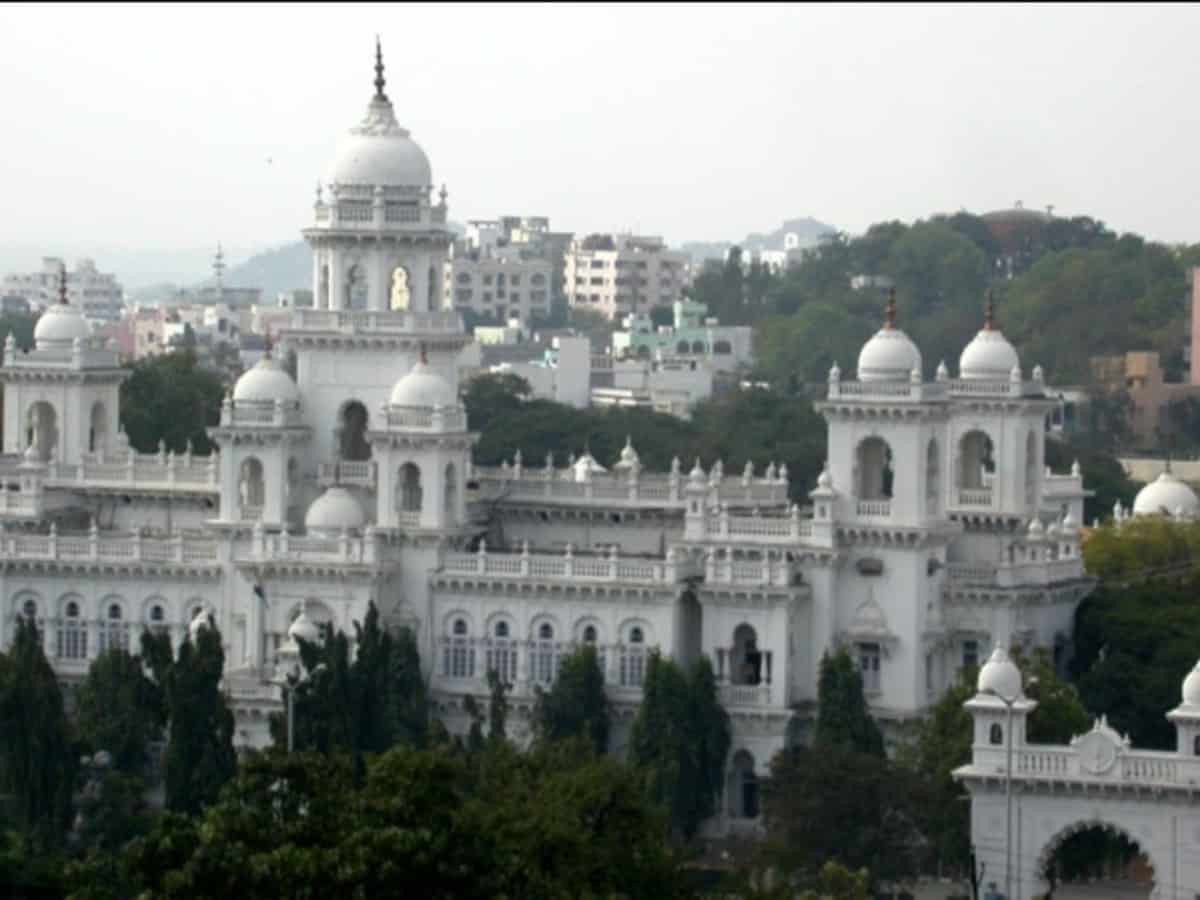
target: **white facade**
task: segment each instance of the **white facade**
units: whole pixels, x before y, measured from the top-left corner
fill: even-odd
[[[986,877],[1013,900],[1030,900],[1047,894],[1046,865],[1062,842],[1078,831],[1096,826],[1122,835],[1139,846],[1153,867],[1154,885],[1150,900],[1193,900],[1200,885],[1200,807],[1195,788],[1200,776],[1200,664],[1184,679],[1181,705],[1167,714],[1178,730],[1175,752],[1137,750],[1100,717],[1089,732],[1076,736],[1066,746],[1040,745],[1028,742],[1025,725],[1036,704],[1024,696],[1020,673],[999,647],[979,675],[979,693],[965,704],[974,721],[971,762],[953,773],[971,792],[971,840]],[[1001,667],[1010,670],[996,678]]]
[[[503,363],[491,367],[490,371],[497,374],[510,373],[523,378],[530,384],[534,398],[545,399],[579,408],[588,407],[590,398],[591,358],[589,338],[556,336],[553,340],[552,347],[544,352],[542,358],[526,362]]]
[[[582,641],[600,647],[615,708],[614,747],[623,748],[640,695],[646,655],[653,646],[683,661],[709,656],[734,729],[724,826],[744,820],[736,783],[765,771],[772,754],[810,722],[821,652],[844,643],[863,660],[872,708],[884,720],[915,717],[951,683],[971,648],[1001,640],[1046,646],[1069,637],[1073,608],[1087,591],[1077,529],[1084,493],[1079,475],[1043,472],[1041,376],[992,379],[987,359],[964,367],[960,379],[921,383],[917,349],[885,329],[864,348],[856,382],[832,372],[823,412],[829,422],[829,467],[809,494],[811,514],[790,501],[787,467],[772,463],[725,474],[720,460],[659,473],[645,472],[632,445],[607,467],[589,456],[476,468],[457,385],[468,339],[459,316],[433,303],[449,243],[445,203],[432,205],[429,161],[397,122],[380,74],[366,120],[342,144],[305,233],[315,252],[313,307],[294,309],[275,356],[296,352],[296,380],[269,356],[244,374],[222,408],[214,456],[132,453],[117,427],[117,389],[122,373],[68,304],[38,322],[37,349],[26,355],[6,346],[0,376],[5,392],[0,593],[0,645],[9,641],[16,616],[32,616],[44,627],[47,650],[64,678],[78,678],[102,645],[135,641],[141,627],[164,628],[180,640],[197,611],[211,612],[223,636],[239,743],[263,745],[279,693],[268,685],[290,625],[300,612],[350,631],[374,600],[388,624],[413,627],[439,713],[454,732],[466,731],[465,696],[487,700],[486,670],[496,667],[513,682],[513,734],[528,734],[535,685],[552,680],[561,656]]]

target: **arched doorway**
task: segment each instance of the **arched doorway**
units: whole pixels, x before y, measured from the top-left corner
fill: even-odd
[[[744,685],[759,685],[761,677],[761,655],[757,647],[757,635],[755,629],[744,622],[734,630],[731,652],[730,679],[733,684]]]
[[[927,447],[926,462],[926,511],[929,516],[938,516],[940,509],[940,480],[941,476],[939,447],[936,439],[931,439]]]
[[[29,407],[26,419],[26,446],[36,446],[38,460],[45,461],[52,459],[58,444],[57,414],[53,405],[45,401],[37,401]]]
[[[390,310],[410,310],[411,302],[410,280],[407,270],[402,266],[398,266],[393,270],[390,281],[389,300]]]
[[[731,817],[737,819],[753,819],[759,816],[759,787],[753,755],[744,749],[740,749],[733,756],[727,789],[728,793],[728,812]]]
[[[239,480],[240,518],[244,520],[254,520],[261,519],[265,495],[263,464],[256,457],[250,457],[243,461],[240,469]]]
[[[397,506],[402,518],[416,519],[422,509],[423,491],[421,481],[421,471],[416,464],[409,462],[401,466],[398,472],[397,489]]]
[[[446,466],[444,474],[444,514],[446,526],[451,526],[457,522],[457,483],[455,467],[452,463]]]
[[[367,306],[368,290],[369,290],[367,273],[362,263],[356,263],[348,269],[346,279],[344,304],[345,308],[355,310],[365,310]]]
[[[107,445],[107,418],[104,404],[98,401],[93,406],[91,411],[88,442],[88,449],[90,453],[103,452]]]
[[[368,411],[363,403],[357,400],[352,400],[343,405],[339,418],[338,435],[339,457],[345,461],[362,461],[369,460],[371,456],[371,448],[366,438],[369,421]]]
[[[856,487],[858,499],[868,501],[890,500],[893,495],[894,478],[892,450],[885,440],[879,437],[871,437],[862,441],[858,446],[856,455],[857,482]]]
[[[1116,900],[1146,900],[1153,896],[1156,878],[1154,864],[1137,839],[1121,828],[1106,822],[1092,820],[1073,823],[1057,833],[1048,841],[1038,858],[1035,875],[1041,882],[1040,893],[1055,900],[1086,900],[1093,897],[1112,898]]]
[[[978,490],[990,488],[995,469],[993,441],[984,431],[972,430],[963,436],[959,444],[959,488],[967,490]]]

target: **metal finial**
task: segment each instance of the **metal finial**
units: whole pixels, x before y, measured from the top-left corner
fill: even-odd
[[[889,299],[885,311],[885,328],[890,330],[895,328],[896,318],[896,292],[893,286],[889,291]]]
[[[67,271],[65,263],[60,267],[59,290],[59,303],[64,306],[68,304]]]
[[[984,329],[986,331],[991,331],[994,327],[994,309],[993,290],[989,288],[986,294]]]
[[[376,37],[376,55],[375,70],[376,76],[374,81],[374,85],[376,90],[375,97],[376,100],[387,102],[388,98],[384,90],[385,86],[384,69],[380,39],[378,35]]]

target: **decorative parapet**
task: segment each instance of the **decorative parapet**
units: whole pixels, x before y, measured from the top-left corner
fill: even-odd
[[[55,461],[47,461],[44,479],[46,486],[57,488],[106,488],[195,491],[214,493],[219,490],[218,456],[215,452],[208,456],[195,456],[190,453],[175,454],[161,450],[158,454],[141,454],[127,451],[114,457],[91,455],[78,464],[68,464]]]
[[[461,318],[456,311],[417,312],[413,311],[355,310],[331,310],[307,308],[297,308],[294,312],[292,322],[285,330],[300,332],[334,332],[350,334],[361,332],[402,334],[439,332],[461,335],[463,330]]]
[[[334,462],[324,462],[319,464],[318,471],[318,482],[320,487],[328,487],[334,485],[343,485],[375,489],[377,473],[377,464],[374,460],[358,461],[341,460]]]
[[[827,401],[843,400],[897,403],[922,403],[945,400],[947,396],[945,384],[904,381],[889,382],[836,381],[830,380],[828,388]]]
[[[385,428],[409,431],[452,432],[464,432],[468,429],[466,412],[461,409],[439,407],[431,409],[384,406]]]
[[[304,425],[299,402],[288,404],[283,402],[239,401],[228,401],[222,405],[220,427],[294,427]]]
[[[7,565],[22,561],[131,563],[138,562],[171,564],[215,564],[218,560],[218,546],[215,540],[184,535],[180,532],[165,538],[146,537],[137,532],[122,534],[101,533],[97,528],[81,533],[60,533],[52,526],[48,535],[11,535],[0,538],[0,545]]]
[[[444,556],[439,572],[448,575],[470,575],[505,578],[601,582],[629,582],[665,585],[677,583],[684,574],[683,568],[670,554],[664,561],[616,556],[575,556],[570,545],[562,556],[530,552],[527,546],[519,553],[490,553],[482,543],[478,553],[451,553]]]
[[[1081,556],[1074,556],[1065,558],[1020,561],[1012,563],[951,563],[947,567],[949,581],[964,585],[1005,588],[1032,585],[1044,585],[1086,577]]]
[[[369,528],[360,536],[352,536],[347,531],[336,537],[298,536],[289,534],[286,530],[278,533],[267,533],[260,527],[256,527],[252,533],[248,548],[238,551],[235,560],[240,563],[264,561],[274,563],[300,563],[356,565],[373,565],[380,562],[378,540],[374,528]]]

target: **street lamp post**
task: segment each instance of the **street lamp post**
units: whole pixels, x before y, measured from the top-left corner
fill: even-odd
[[[1006,774],[1005,785],[1006,807],[1005,877],[1005,900],[1014,900],[1012,889],[1012,783],[1013,770],[1012,766],[1013,754],[1013,710],[1016,703],[1023,698],[1023,692],[1019,690],[1015,696],[1007,697],[991,687],[982,692],[998,699],[1006,706]],[[1038,681],[1034,678],[1027,683],[1030,687]]]
[[[285,694],[286,728],[286,740],[287,752],[289,756],[294,750],[295,691],[302,685],[307,683],[315,676],[325,671],[326,665],[322,663],[309,671],[302,671],[299,664],[294,665],[291,672],[286,673],[283,677],[270,682],[280,687]]]

